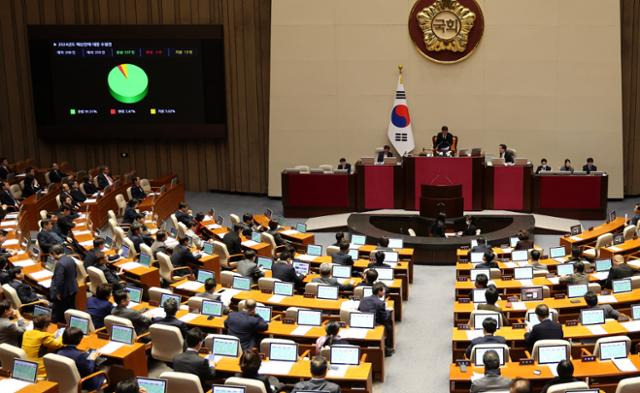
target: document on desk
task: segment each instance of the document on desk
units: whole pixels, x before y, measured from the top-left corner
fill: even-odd
[[[313,326],[298,326],[289,334],[299,336],[304,336],[312,327]]]
[[[607,271],[605,272],[598,272],[592,273],[592,276],[598,279],[599,280],[604,280],[608,278],[608,276],[609,272]]]
[[[531,279],[528,279],[524,280],[518,280],[520,283],[522,287],[530,287],[534,286],[533,281]]]
[[[79,246],[80,245],[84,247],[88,247],[93,246],[93,240],[85,240],[87,241],[79,242]]]
[[[331,365],[327,373],[327,377],[332,378],[343,378],[348,370],[350,366],[348,365]]]
[[[37,283],[41,286],[48,289],[51,287],[52,280],[51,279],[47,279],[49,280],[40,281]]]
[[[13,265],[17,267],[24,267],[31,266],[37,264],[31,259],[25,259],[23,260],[12,262]]]
[[[624,358],[620,359],[614,359],[612,360],[615,366],[622,372],[633,372],[638,371],[637,367],[634,364],[629,358]]]
[[[228,288],[224,290],[226,291],[220,293],[220,299],[225,305],[229,306],[230,303],[233,297],[242,291],[234,289]]]
[[[633,320],[635,321],[622,322],[621,325],[629,332],[636,332],[640,331],[640,321],[637,321]]]
[[[2,221],[0,224],[1,227],[10,227],[19,225],[17,220],[8,220],[6,221]]]
[[[559,285],[559,277],[549,277],[551,278],[546,278],[554,285]]]
[[[590,325],[585,327],[591,332],[591,334],[599,336],[608,334],[607,333],[607,332],[602,325]]]
[[[598,295],[598,303],[616,303],[618,302],[617,298],[613,295]]]
[[[480,374],[480,373],[473,372],[473,373],[470,379],[473,382],[485,376],[483,375],[485,374]]]
[[[280,303],[285,297],[286,296],[280,295],[272,295],[268,300],[269,303]]]
[[[552,373],[554,377],[556,377],[558,376],[557,367],[558,363],[552,363],[550,364],[546,364],[546,365],[549,369],[551,373]]]
[[[316,256],[304,254],[302,254],[295,257],[295,259],[298,259],[304,261],[310,262],[315,260]]]
[[[343,328],[339,330],[339,335],[343,338],[348,339],[346,338],[362,339],[366,338],[367,335],[370,330],[371,329],[359,328]]]
[[[566,257],[560,257],[558,258],[554,258],[554,260],[560,263],[564,263],[567,259]]]
[[[294,235],[299,233],[298,231],[293,229],[288,229],[290,230],[285,230],[281,231],[281,234],[286,235]]]
[[[73,231],[74,236],[91,235],[91,231],[87,230],[82,230],[78,231]]]
[[[32,278],[37,281],[38,280],[48,278],[53,276],[53,273],[47,270],[41,270],[30,274],[31,278]]]
[[[287,375],[290,371],[295,362],[277,361],[263,361],[260,368],[258,372],[259,374],[268,375]]]
[[[124,270],[132,270],[140,267],[144,267],[145,266],[141,264],[136,262],[128,262],[118,266]]]
[[[198,317],[201,314],[190,313],[188,313],[179,318],[179,320],[180,320],[186,323],[187,323]]]
[[[517,267],[517,264],[514,262],[504,262],[505,267],[508,268],[513,268]]]
[[[615,246],[611,246],[607,248],[609,249],[609,250],[614,252],[618,252],[623,251],[623,249],[619,247]]]
[[[101,353],[106,354],[110,354],[116,351],[125,345],[125,344],[117,342],[110,341],[110,342],[98,350]]]
[[[484,334],[482,329],[478,329],[476,330],[466,330],[465,332],[468,340],[470,341],[476,338],[483,337]]]
[[[261,244],[252,240],[247,240],[243,242],[242,241],[242,246],[247,247],[253,247],[259,244]]]
[[[18,245],[19,243],[19,239],[6,239],[2,244],[2,246],[7,246]]]
[[[637,269],[640,269],[640,259],[634,259],[636,260],[629,261],[628,260],[627,265],[631,266]]]
[[[166,314],[163,308],[158,307],[147,311],[142,314],[146,317],[150,319],[157,318],[155,317],[163,318],[167,315]]]
[[[206,227],[211,230],[217,229],[221,228],[221,225],[215,224],[209,224],[211,225],[207,225]]]
[[[573,235],[575,236],[571,236],[570,239],[574,241],[582,241],[583,239],[579,236]]]
[[[203,286],[203,284],[197,281],[187,281],[177,286],[178,289],[193,291],[195,292]]]
[[[19,391],[23,389],[32,384],[28,382],[10,378],[0,380],[0,390],[4,393],[14,393]]]
[[[95,198],[89,198],[85,199],[84,203],[87,204],[92,204],[97,202],[97,199]]]
[[[515,301],[517,302],[512,302],[512,310],[518,310],[523,311],[527,309],[525,302],[521,301]]]

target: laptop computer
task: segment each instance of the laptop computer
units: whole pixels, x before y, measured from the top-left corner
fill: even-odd
[[[203,269],[198,269],[197,281],[201,283],[205,283],[206,280],[210,278],[215,279],[215,273],[211,271]]]
[[[538,364],[556,364],[564,360],[568,360],[569,356],[567,352],[567,347],[563,345],[551,345],[547,346],[538,346]]]
[[[214,247],[213,243],[208,242],[204,242],[203,245],[202,251],[206,254],[208,255],[212,255],[214,252]]]
[[[112,324],[110,339],[112,341],[126,344],[130,345],[133,344],[134,334],[134,329],[130,327],[120,325]]]
[[[131,286],[126,286],[125,289],[128,293],[130,301],[131,302],[136,303],[140,303],[142,299],[143,292],[142,288],[135,287]]]
[[[221,385],[213,385],[212,388],[211,393],[246,393],[246,388],[243,386]]]
[[[256,315],[260,316],[265,322],[269,322],[271,321],[272,313],[272,308],[267,306],[256,306],[255,311],[256,311]]]
[[[298,344],[282,343],[271,343],[269,351],[269,361],[279,361],[296,362],[298,359]]]
[[[247,291],[251,289],[251,279],[249,278],[234,276],[232,282],[232,289],[240,290],[243,291]]]
[[[159,306],[162,307],[163,307],[165,302],[170,299],[174,299],[177,303],[179,307],[181,303],[181,296],[167,293],[163,293],[162,292]]]
[[[71,327],[75,327],[81,330],[84,335],[87,335],[89,332],[90,321],[88,318],[84,318],[72,315],[69,320],[69,326]]]
[[[274,282],[273,293],[275,295],[288,296],[292,296],[294,291],[294,285],[293,283],[285,282]]]
[[[504,366],[506,361],[505,352],[505,348],[497,346],[495,347],[485,347],[476,349],[475,357],[475,361],[474,365],[477,367],[484,367],[483,358],[484,354],[489,351],[494,351],[498,354],[500,366]]]
[[[14,379],[30,383],[36,383],[37,377],[38,368],[38,364],[39,363],[15,358],[14,362],[12,367],[11,378]]]
[[[588,292],[588,288],[587,284],[577,284],[573,285],[569,285],[567,286],[568,292],[568,297],[571,298],[582,297]]]
[[[360,362],[360,349],[358,346],[348,345],[331,345],[330,348],[330,365],[358,365]]]
[[[316,297],[319,299],[334,300],[338,300],[339,288],[338,286],[324,285],[318,285],[317,289],[317,293]]]
[[[151,256],[145,253],[141,253],[139,256],[139,263],[147,267],[149,267],[151,263]]]
[[[321,326],[322,322],[322,315],[321,311],[315,310],[301,310],[303,309],[297,311],[297,325],[314,326]]]
[[[236,358],[239,357],[239,346],[240,348],[239,340],[235,339],[228,338],[214,337],[212,341],[212,354],[215,356],[223,356]]]
[[[341,279],[347,279],[351,277],[351,266],[337,265],[332,265],[332,275],[334,278]]]
[[[295,227],[296,231],[303,233],[306,233],[307,229],[307,228],[306,224],[302,223],[297,223]]]
[[[201,304],[201,314],[204,315],[211,316],[215,317],[222,316],[224,307],[222,302],[218,301],[210,300],[203,300]]]
[[[306,254],[308,255],[315,256],[321,256],[322,254],[323,247],[320,245],[311,245],[311,244],[307,246],[307,250]]]
[[[137,381],[140,388],[144,388],[147,393],[167,393],[167,380],[163,379],[150,378],[144,377],[136,377]]]
[[[552,258],[558,258],[565,257],[566,255],[566,251],[564,247],[553,247],[549,249],[549,257]]]
[[[261,256],[257,258],[257,266],[265,270],[270,270],[272,269],[273,261],[271,258]]]
[[[349,315],[349,328],[358,328],[373,329],[375,325],[375,313],[355,312],[351,312]]]
[[[603,309],[589,309],[585,310],[580,310],[580,323],[583,325],[592,325],[601,324],[605,323],[605,315]]]
[[[543,287],[525,287],[521,289],[521,294],[520,299],[523,301],[538,301],[543,299]]]
[[[603,361],[608,360],[626,358],[628,357],[627,348],[627,343],[624,341],[612,341],[614,342],[600,343],[600,355],[599,360]]]

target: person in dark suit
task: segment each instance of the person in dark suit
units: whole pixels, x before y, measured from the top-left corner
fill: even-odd
[[[247,299],[245,303],[245,311],[232,312],[228,314],[228,318],[225,320],[224,325],[228,333],[238,338],[242,347],[243,351],[256,347],[258,343],[258,334],[267,330],[268,328],[268,323],[255,313],[256,303],[255,299]]]
[[[330,382],[325,379],[328,368],[328,362],[324,357],[317,355],[311,360],[310,365],[311,374],[312,378],[307,381],[302,381],[295,384],[291,393],[296,393],[299,391],[312,391],[332,393],[340,393],[340,386],[332,382]]]
[[[251,350],[243,352],[243,353],[240,359],[240,364],[241,372],[236,374],[236,377],[244,378],[253,379],[261,381],[264,385],[266,393],[273,393],[269,379],[270,376],[258,374],[262,361],[259,353]]]
[[[110,172],[110,168],[108,166],[104,166],[100,168],[100,172],[97,177],[97,181],[99,189],[103,189],[113,184],[115,182],[114,181],[111,176]]]
[[[572,173],[574,172],[574,168],[571,166],[571,162],[568,158],[564,160],[564,164],[559,169],[559,171],[564,172],[568,172]]]
[[[471,248],[470,252],[481,252],[486,253],[484,252],[492,251],[492,249],[491,245],[487,244],[486,238],[482,237],[478,237],[477,240],[478,245]]]
[[[242,253],[242,248],[241,244],[242,242],[240,237],[243,227],[238,224],[234,224],[232,231],[228,233],[224,236],[222,240],[226,247],[229,254],[238,254]]]
[[[122,223],[131,225],[138,217],[140,215],[137,210],[136,210],[139,203],[140,202],[136,199],[132,199],[127,202],[127,204],[123,216]]]
[[[477,270],[478,269],[483,269],[481,268],[488,269],[494,268],[496,269],[498,268],[498,264],[495,260],[495,254],[491,251],[489,251],[484,253],[483,258],[483,262],[476,265]]]
[[[385,236],[384,236],[379,239],[376,249],[378,251],[388,252],[392,252],[394,251],[393,249],[389,247],[389,238]]]
[[[114,303],[115,301],[116,306],[112,311],[112,315],[128,319],[132,322],[137,335],[139,335],[147,331],[150,324],[150,320],[139,312],[139,311],[131,309],[127,307],[130,301],[128,292],[124,290],[118,290],[113,293]]]
[[[128,378],[130,379],[125,379],[118,382],[115,388],[115,393],[147,393],[145,389],[140,388],[136,378]]]
[[[24,275],[21,267],[14,267],[7,269],[7,277],[9,285],[14,288],[22,304],[26,304],[38,301],[39,300],[45,300],[43,296],[37,294],[32,287],[24,282]],[[27,306],[22,309],[23,312],[29,312],[33,310],[33,306]]]
[[[111,285],[103,283],[97,287],[95,296],[88,297],[87,302],[87,311],[90,315],[95,328],[98,329],[104,327],[104,318],[112,313],[114,306],[109,300],[111,293]]]
[[[445,230],[446,226],[445,221],[446,221],[446,217],[445,213],[441,212],[437,214],[437,216],[435,221],[430,230],[432,238],[433,237],[439,237],[444,238],[445,236]]]
[[[44,253],[49,253],[52,247],[58,244],[64,244],[65,239],[58,234],[53,231],[53,223],[50,219],[46,219],[41,221],[41,231],[39,231],[37,235],[37,239],[40,250]]]
[[[84,176],[82,180],[83,188],[86,195],[92,195],[98,192],[98,190],[94,183],[92,181],[90,176]]]
[[[145,244],[151,246],[153,239],[150,237],[145,237],[142,233],[142,227],[139,223],[134,223],[130,228],[130,233],[128,237],[132,242],[137,253],[140,253],[140,245]]]
[[[634,207],[634,215],[631,217],[630,224],[635,226],[640,220],[640,204],[636,204]]]
[[[177,221],[182,223],[186,226],[189,227],[194,218],[193,217],[190,212],[189,207],[185,202],[180,202],[178,206],[178,210],[175,212],[175,216],[177,220]]]
[[[511,380],[500,375],[500,359],[496,351],[490,350],[484,353],[483,358],[483,362],[485,370],[483,376],[472,381],[470,392],[473,393],[477,393],[495,391],[500,391],[509,389],[511,382]]]
[[[132,199],[135,199],[142,200],[146,198],[146,194],[144,190],[140,185],[140,179],[138,176],[134,176],[132,179],[131,193]]]
[[[449,131],[448,126],[444,125],[441,129],[441,132],[437,133],[436,139],[433,145],[433,149],[439,152],[446,152],[450,151],[453,145],[453,135]]]
[[[466,215],[465,218],[465,227],[461,234],[464,236],[475,236],[478,228],[475,222],[475,220],[472,216]]]
[[[0,344],[9,344],[17,347],[21,347],[22,336],[26,329],[26,325],[25,321],[16,310],[12,309],[11,305],[7,299],[0,301]]]
[[[292,282],[296,288],[303,288],[305,284],[303,276],[297,274],[292,264],[292,255],[290,251],[283,251],[280,255],[278,260],[273,263],[272,268],[272,277],[280,280],[286,282]]]
[[[23,181],[22,197],[27,198],[33,195],[42,190],[42,189],[33,175],[27,174]]]
[[[604,283],[604,287],[608,289],[612,289],[612,282],[615,280],[627,278],[634,276],[636,273],[635,269],[628,265],[626,261],[622,255],[617,254],[612,258],[613,265],[609,272],[608,276]]]
[[[358,310],[362,312],[374,313],[376,324],[385,326],[385,355],[389,356],[394,353],[393,344],[393,322],[391,319],[391,313],[386,309],[385,296],[385,287],[382,283],[378,282],[372,286],[372,295],[361,299]]]
[[[113,290],[118,290],[122,288],[122,284],[120,279],[118,275],[116,274],[114,270],[110,269],[108,265],[108,258],[104,253],[100,252],[97,257],[94,267],[102,271],[108,283],[112,286]]]
[[[71,207],[67,205],[61,205],[60,209],[57,215],[57,219],[54,226],[53,231],[60,235],[61,237],[66,238],[70,236],[72,228],[74,228],[75,224],[73,221],[74,218],[71,211]]]
[[[588,285],[590,281],[589,274],[585,273],[585,264],[579,260],[573,263],[574,273],[570,275],[561,276],[559,279],[559,283],[565,283],[568,285],[580,284],[584,284]]]
[[[279,226],[278,222],[274,220],[270,220],[268,224],[269,229],[267,231],[268,234],[272,235],[276,244],[276,246],[280,246],[286,243],[282,236],[277,230]]]
[[[347,162],[346,158],[340,158],[339,163],[339,164],[337,167],[338,170],[345,170],[348,172],[346,173],[351,173],[351,168],[352,168],[351,164]]]
[[[49,177],[49,181],[52,183],[59,183],[68,176],[68,175],[60,171],[58,164],[54,162],[49,172],[48,173]]]
[[[9,162],[7,158],[6,157],[2,157],[1,159],[0,157],[0,180],[7,180],[9,174],[13,174],[9,168]]]
[[[84,267],[87,268],[91,266],[95,266],[97,262],[99,256],[103,251],[105,247],[105,240],[99,237],[95,237],[93,241],[93,248],[85,253],[85,256],[83,262]]]
[[[594,159],[590,157],[588,159],[587,157],[586,163],[587,164],[583,165],[582,170],[584,171],[588,174],[591,172],[597,171],[598,170],[596,165],[594,163]]]
[[[508,149],[506,144],[500,144],[499,147],[499,157],[504,159],[505,163],[511,163],[511,164],[515,163],[515,158],[513,152],[509,150]]]
[[[258,279],[264,276],[263,272],[259,269],[256,262],[257,256],[256,252],[252,249],[248,249],[244,251],[244,259],[237,261],[236,266],[236,271],[244,277],[250,278],[253,283],[257,283]]]
[[[0,194],[0,204],[8,206],[8,210],[17,211],[19,203],[13,196],[10,191],[10,186],[8,182],[2,182],[2,191]]]
[[[345,238],[344,232],[340,231],[338,231],[337,233],[336,231],[335,238],[336,242],[333,244],[331,245],[336,246],[338,246],[339,247],[341,242],[344,240],[348,242],[346,243],[349,243]]]
[[[335,264],[349,266],[353,266],[354,262],[352,258],[348,253],[349,249],[349,243],[343,240],[339,246],[339,252],[335,253],[331,256],[331,262]]]
[[[165,318],[157,317],[152,320],[152,324],[161,324],[178,327],[184,339],[186,337],[188,328],[186,323],[176,318],[175,316],[180,306],[176,300],[171,298],[165,301],[163,305],[163,308],[165,312]]]
[[[371,260],[372,261],[368,264],[367,268],[389,268],[389,265],[385,265],[384,263],[385,255],[383,251],[377,250],[369,255]]]
[[[504,314],[502,309],[496,304],[499,299],[499,293],[495,285],[491,284],[487,288],[485,292],[485,297],[486,303],[477,305],[477,309],[480,310],[490,311],[499,313],[501,316],[501,321],[503,325],[509,325],[509,321],[506,315]]]
[[[51,255],[56,261],[50,289],[50,297],[53,303],[53,307],[52,318],[54,322],[65,323],[64,311],[68,309],[75,309],[75,295],[78,291],[77,280],[77,268],[74,260],[69,256],[64,255],[64,248],[60,245],[56,245],[51,248]]]
[[[383,150],[378,153],[376,160],[376,162],[380,163],[384,162],[384,158],[388,157],[392,157],[394,156],[389,145],[384,145]]]
[[[78,328],[74,327],[66,327],[62,335],[62,341],[63,347],[58,350],[56,354],[72,359],[75,363],[81,378],[88,376],[96,371],[96,365],[95,360],[100,354],[99,350],[92,353],[81,351],[77,348],[84,336],[82,331]],[[103,383],[106,378],[102,375],[98,375],[89,379],[82,384],[82,388],[89,391],[97,390]]]
[[[204,340],[204,336],[202,332],[199,328],[191,328],[184,335],[187,348],[184,352],[174,357],[173,362],[173,370],[177,372],[182,372],[197,375],[200,381],[203,391],[208,391],[214,381],[215,373],[215,368],[209,364],[207,359],[199,356],[199,352],[202,346]]]
[[[557,376],[546,383],[543,387],[540,393],[546,393],[550,387],[554,385],[575,382],[579,380],[573,377],[574,371],[574,367],[571,360],[566,359],[557,364]]]
[[[81,191],[79,187],[79,183],[75,180],[70,183],[71,184],[70,188],[70,192],[69,192],[75,204],[79,204],[85,202],[87,198],[87,196]]]
[[[350,283],[346,284],[341,284],[336,278],[332,277],[332,264],[328,263],[322,263],[319,269],[320,277],[313,278],[312,282],[317,283],[323,285],[335,286],[339,287],[339,291],[352,291],[354,286]]]
[[[552,167],[548,165],[548,162],[546,158],[542,158],[541,161],[540,165],[536,168],[535,174],[540,174],[538,173],[543,172],[552,171]]]
[[[531,351],[536,341],[550,339],[564,339],[564,333],[563,335],[562,325],[550,319],[548,306],[544,304],[541,304],[536,307],[535,312],[540,322],[540,323],[530,328],[528,324],[527,330],[531,330],[525,334],[525,345],[528,350]]]
[[[483,322],[483,337],[477,337],[471,340],[470,344],[465,351],[467,358],[471,359],[471,353],[474,346],[480,344],[506,344],[505,338],[501,336],[496,336],[494,335],[497,329],[497,323],[495,319],[491,318],[485,318]]]
[[[189,237],[182,237],[178,239],[179,244],[175,247],[171,256],[171,261],[174,267],[179,267],[188,266],[191,264],[197,264],[201,256],[200,254],[194,255],[188,247],[189,241]]]
[[[534,242],[530,238],[530,234],[528,230],[524,229],[518,232],[517,236],[519,240],[518,241],[514,249],[517,250],[528,250],[534,247]]]
[[[605,319],[613,319],[617,320],[621,322],[629,320],[627,316],[614,309],[610,304],[598,304],[598,297],[593,291],[589,291],[584,295],[584,299],[588,307],[584,310],[603,310],[604,312]]]

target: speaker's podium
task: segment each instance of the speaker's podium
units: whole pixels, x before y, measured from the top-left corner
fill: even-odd
[[[464,201],[461,184],[449,185],[423,185],[421,186],[420,207],[420,215],[426,217],[435,217],[441,212],[445,213],[448,219],[462,217],[464,213]]]

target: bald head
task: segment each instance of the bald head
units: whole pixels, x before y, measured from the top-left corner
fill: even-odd
[[[256,305],[256,301],[253,299],[247,299],[245,302],[245,308],[246,312],[250,313],[254,313],[255,311]]]

